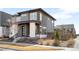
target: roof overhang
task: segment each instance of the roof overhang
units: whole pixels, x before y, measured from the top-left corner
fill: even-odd
[[[41,11],[42,12],[51,18],[53,18],[51,19],[55,21],[57,20],[42,9],[40,8],[37,9],[29,10],[28,11],[18,12],[19,16],[21,14],[33,12],[37,11]]]

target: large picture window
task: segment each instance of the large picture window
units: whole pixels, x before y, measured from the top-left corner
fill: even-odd
[[[32,12],[34,13],[30,13],[30,20],[37,20],[37,12]]]

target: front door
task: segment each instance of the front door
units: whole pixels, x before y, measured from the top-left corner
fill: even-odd
[[[23,24],[19,25],[19,36],[24,36],[25,37],[29,35],[29,25],[27,24]]]

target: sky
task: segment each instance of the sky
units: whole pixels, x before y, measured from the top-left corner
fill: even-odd
[[[74,24],[76,31],[77,34],[79,34],[79,27],[78,29],[79,25],[79,8],[41,8],[51,15],[56,19],[55,25],[69,24]],[[18,13],[17,12],[29,10],[34,8],[0,8],[0,11],[3,11],[13,15],[14,14]]]

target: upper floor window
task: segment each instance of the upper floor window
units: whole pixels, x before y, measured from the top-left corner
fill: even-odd
[[[32,12],[34,13],[30,13],[30,20],[37,20],[37,12]]]

